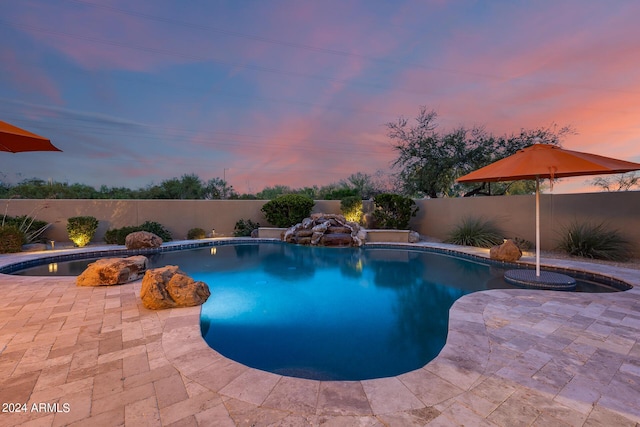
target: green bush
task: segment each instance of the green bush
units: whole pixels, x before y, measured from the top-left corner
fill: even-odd
[[[105,242],[109,244],[125,245],[126,236],[132,232],[141,231],[141,226],[126,226],[118,229],[110,229],[106,231],[104,238]]]
[[[342,214],[343,214],[346,220],[362,224],[363,216],[363,205],[362,200],[360,196],[350,196],[342,199],[340,205]]]
[[[377,228],[386,229],[397,229],[401,230],[408,229],[409,222],[412,217],[415,217],[418,210],[419,209],[411,198],[396,194],[386,193],[375,196],[374,201],[374,206],[373,217]]]
[[[278,197],[266,203],[261,209],[265,216],[268,222],[276,227],[290,227],[300,222],[305,218],[309,216],[315,203],[312,199],[306,196],[295,194],[285,194]]]
[[[341,200],[348,197],[356,197],[361,198],[358,193],[357,189],[345,188],[338,188],[330,191],[324,194],[323,197],[324,200]]]
[[[78,247],[84,247],[89,243],[94,236],[100,222],[94,216],[79,216],[77,217],[70,217],[67,221],[67,230],[70,240]]]
[[[164,226],[157,222],[149,221],[145,221],[140,227],[142,231],[146,231],[155,234],[161,238],[165,242],[172,240],[172,235]]]
[[[206,237],[206,233],[204,229],[196,227],[189,230],[187,234],[187,239],[192,240],[203,239]]]
[[[250,220],[241,219],[236,222],[234,229],[234,237],[247,237],[251,236],[252,231],[259,228],[259,224],[254,222]]]
[[[164,226],[156,222],[147,221],[139,226],[126,226],[119,229],[111,229],[106,232],[104,237],[105,243],[112,244],[124,245],[128,234],[139,231],[145,231],[153,233],[160,237],[164,242],[173,240],[171,234]]]
[[[489,248],[493,246],[502,244],[504,241],[504,234],[500,228],[491,220],[486,220],[479,218],[464,218],[461,223],[453,228],[445,242],[454,244],[461,245]]]
[[[24,234],[24,244],[46,240],[40,237],[45,230],[51,225],[45,221],[37,220],[34,217],[26,215],[16,217],[6,216],[3,219],[4,226],[11,226],[16,228]]]
[[[565,228],[559,243],[558,248],[572,255],[588,258],[615,261],[627,261],[632,257],[633,249],[631,242],[626,239],[620,234],[618,230],[609,229],[604,222],[599,224],[586,222],[586,223],[573,222]]]
[[[21,252],[23,243],[25,243],[25,238],[24,234],[18,227],[11,225],[0,226],[0,253],[10,253]]]

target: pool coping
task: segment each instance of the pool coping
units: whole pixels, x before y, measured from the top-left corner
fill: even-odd
[[[391,424],[431,419],[442,422],[482,421],[499,425],[509,420],[507,411],[523,401],[523,396],[548,397],[547,407],[535,416],[559,417],[560,412],[582,422],[593,417],[620,417],[631,422],[640,422],[640,405],[637,392],[625,397],[610,387],[614,380],[619,387],[625,387],[619,376],[640,378],[640,369],[636,363],[640,346],[634,337],[640,336],[640,293],[637,286],[630,290],[608,294],[572,294],[535,290],[495,290],[475,292],[456,300],[450,311],[449,334],[444,348],[436,358],[420,369],[394,377],[360,381],[318,381],[286,377],[250,368],[221,356],[205,343],[200,334],[200,307],[167,310],[161,336],[162,349],[167,359],[184,377],[221,397],[251,405],[260,413],[271,411],[306,417],[367,417]],[[555,268],[584,268],[591,273],[613,277],[632,285],[640,285],[639,271],[563,260],[542,260]],[[583,372],[575,367],[587,365],[592,358],[604,352],[622,360],[606,382],[595,373]],[[571,379],[560,386],[547,374],[542,382],[540,373],[553,362],[571,371]],[[33,253],[0,258],[0,266],[9,264],[8,259],[30,260],[44,255]],[[403,247],[427,246],[452,251],[456,249],[438,244],[394,244]],[[487,255],[476,248],[456,248],[466,255],[482,257]],[[582,329],[571,323],[582,319],[591,319],[591,324],[585,321]],[[130,286],[139,295],[140,280],[124,286]],[[532,374],[527,363],[537,366]],[[191,243],[175,242],[177,246]],[[580,392],[584,387],[591,392]]]

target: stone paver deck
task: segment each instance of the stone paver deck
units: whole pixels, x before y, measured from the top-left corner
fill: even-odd
[[[144,309],[139,298],[140,281],[118,287],[77,288],[72,277],[49,278],[0,275],[0,426],[199,426],[444,426],[452,425],[487,426],[636,426],[640,421],[640,271],[585,263],[545,260],[546,264],[556,263],[611,275],[637,286],[629,291],[605,294],[585,294],[532,290],[494,290],[474,293],[457,300],[450,312],[450,329],[446,345],[437,358],[420,369],[396,377],[354,382],[325,382],[285,377],[249,368],[225,358],[208,347],[199,333],[199,307],[157,311]],[[0,265],[7,264],[21,255],[0,256]]]

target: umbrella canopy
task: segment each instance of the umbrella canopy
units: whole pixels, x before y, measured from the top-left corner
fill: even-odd
[[[549,144],[534,144],[498,161],[461,177],[456,180],[460,182],[486,182],[528,180],[548,178],[552,179],[566,177],[607,174],[624,173],[640,169],[640,164],[587,153],[568,150]]]
[[[461,183],[476,182],[486,182],[528,180],[536,180],[536,276],[540,277],[540,253],[539,180],[545,178],[552,179],[566,177],[622,173],[640,170],[640,164],[592,154],[568,150],[550,144],[534,144],[509,156],[461,177],[456,180]]]
[[[0,120],[0,151],[13,152],[11,153],[34,151],[62,151],[53,145],[50,140]]]

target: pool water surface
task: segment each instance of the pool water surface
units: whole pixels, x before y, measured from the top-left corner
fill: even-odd
[[[209,284],[212,294],[202,308],[201,316],[203,336],[210,346],[225,356],[249,366],[284,375],[323,380],[358,380],[392,376],[421,367],[438,354],[446,341],[448,325],[448,310],[455,300],[473,290],[438,283],[438,272],[429,272],[430,254],[395,250],[318,248],[284,245],[263,245],[236,249],[255,252],[236,269],[212,273],[193,273],[193,277]],[[480,281],[493,282],[490,269],[469,263],[469,273],[478,272]],[[439,264],[452,262],[452,258],[437,256]]]

